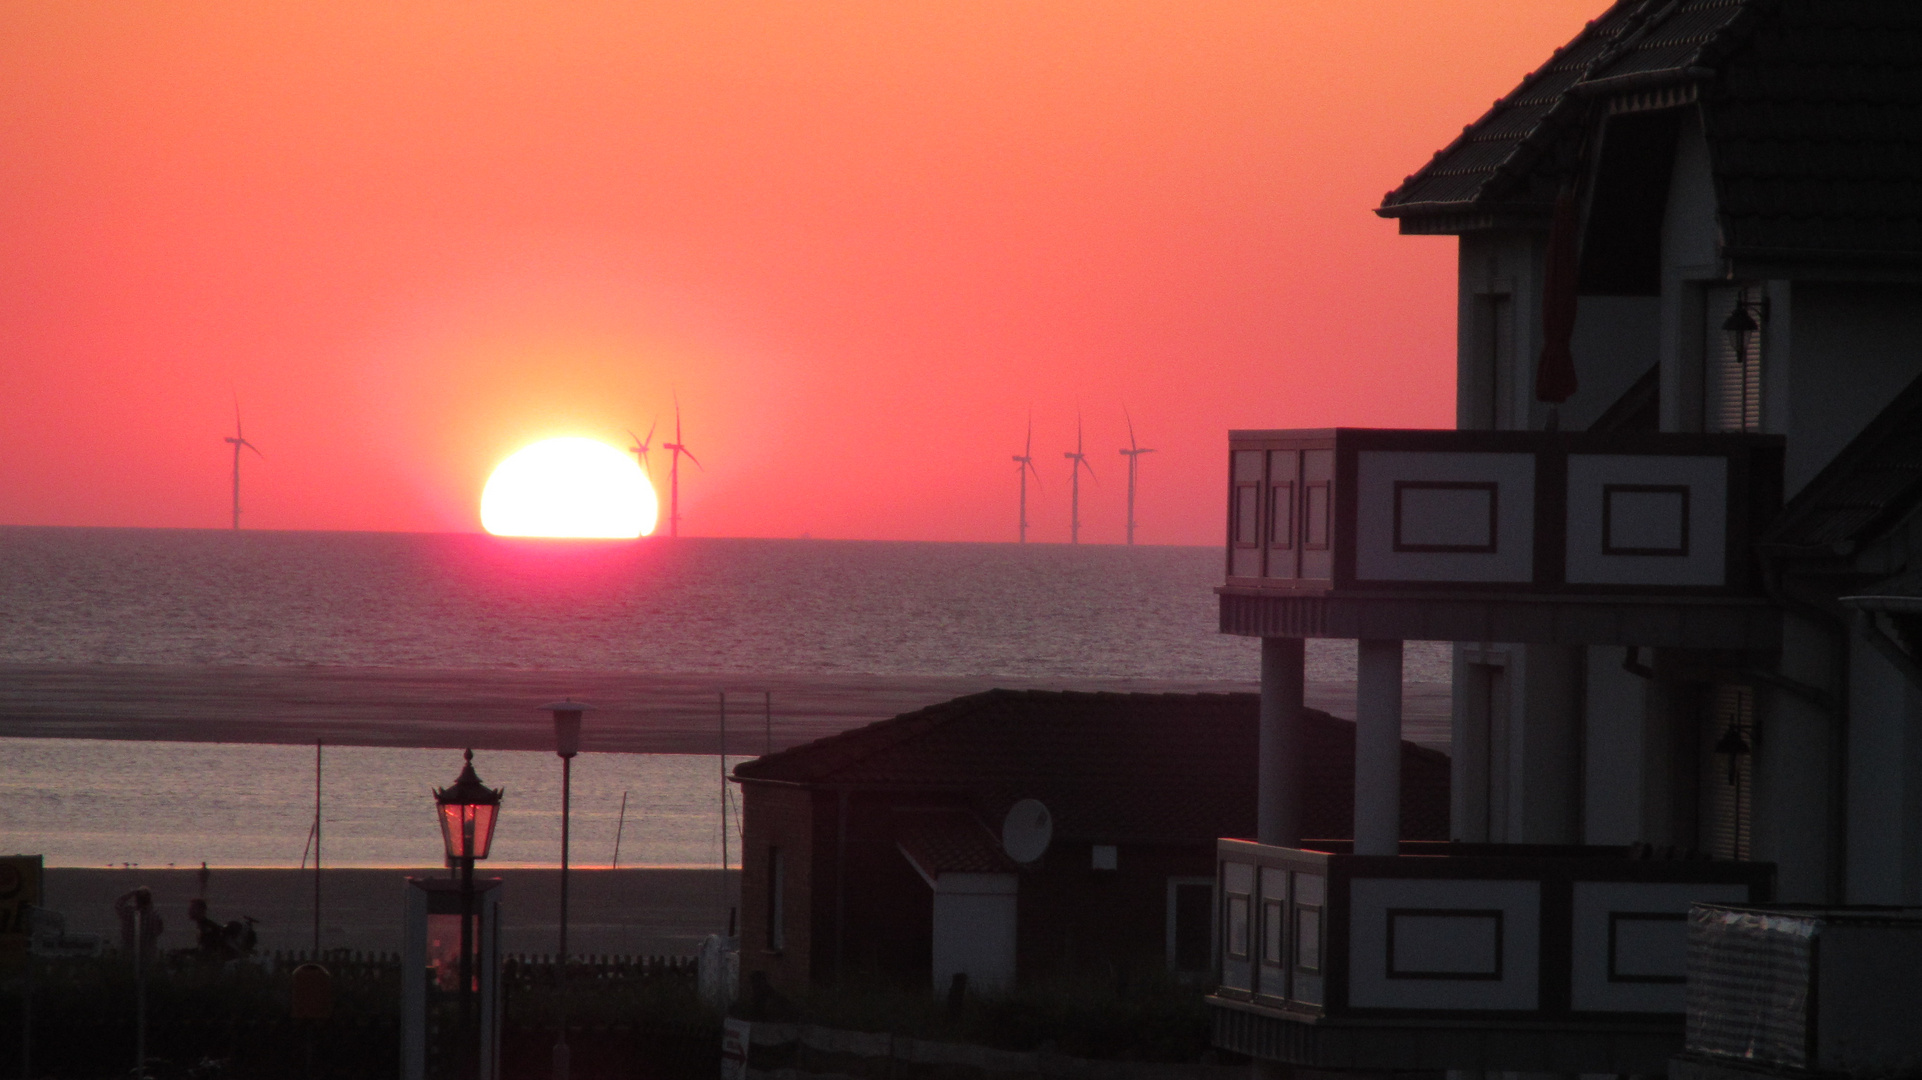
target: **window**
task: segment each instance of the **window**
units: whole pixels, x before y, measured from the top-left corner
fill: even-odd
[[[1171,879],[1169,883],[1168,952],[1169,964],[1176,972],[1197,973],[1211,971],[1213,964],[1213,924],[1214,888],[1209,878],[1195,879]]]
[[[1478,341],[1476,370],[1469,372],[1477,385],[1470,399],[1474,404],[1474,415],[1466,417],[1469,426],[1490,429],[1502,429],[1511,412],[1515,381],[1514,368],[1513,327],[1510,296],[1503,294],[1483,294],[1475,297],[1476,334]]]
[[[1326,482],[1311,482],[1306,485],[1305,494],[1303,542],[1304,548],[1312,551],[1327,550],[1329,546],[1329,501],[1330,485]]]
[[[1294,501],[1293,496],[1294,486],[1292,482],[1274,483],[1270,487],[1269,522],[1269,546],[1280,551],[1292,548],[1294,527]]]
[[[1235,521],[1234,535],[1236,547],[1251,548],[1257,546],[1259,534],[1259,521],[1258,508],[1259,492],[1258,485],[1251,483],[1244,483],[1236,485]]]
[[[771,845],[768,849],[767,866],[768,881],[767,890],[767,948],[772,951],[781,951],[785,946],[784,875],[784,862],[781,848]]]
[[[1283,948],[1284,902],[1279,899],[1264,899],[1261,933],[1263,964],[1278,967],[1283,964]]]
[[[1259,872],[1261,909],[1260,946],[1261,961],[1266,967],[1281,968],[1284,964],[1286,948],[1285,913],[1288,896],[1289,870],[1263,866]]]
[[[1228,898],[1227,911],[1227,931],[1226,951],[1229,956],[1244,960],[1249,955],[1250,905],[1249,896],[1232,895]]]
[[[1295,966],[1297,971],[1306,974],[1319,974],[1321,970],[1322,906],[1325,902],[1326,880],[1324,876],[1297,872],[1295,876],[1295,917],[1293,930]]]

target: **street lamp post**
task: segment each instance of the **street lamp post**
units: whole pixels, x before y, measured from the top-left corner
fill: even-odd
[[[582,716],[588,706],[570,699],[543,706],[553,715],[557,755],[563,763],[561,822],[562,829],[560,873],[559,939],[559,1027],[553,1053],[553,1080],[568,1080],[570,1068],[570,1052],[566,1041],[568,948],[570,814],[571,804],[571,761],[578,753]]]
[[[466,751],[463,769],[452,787],[436,790],[437,813],[447,858],[459,868],[461,917],[458,969],[460,1028],[467,1075],[478,1077],[480,1064],[474,1020],[473,997],[475,970],[475,953],[473,871],[475,861],[487,858],[502,798],[502,789],[487,789],[474,770],[472,749]]]

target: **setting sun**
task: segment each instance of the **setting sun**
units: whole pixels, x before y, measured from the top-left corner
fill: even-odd
[[[481,496],[481,522],[490,534],[506,536],[597,538],[633,538],[652,533],[658,517],[658,500],[649,481],[633,458],[609,445],[581,437],[560,437],[536,443],[515,452],[494,469]]]

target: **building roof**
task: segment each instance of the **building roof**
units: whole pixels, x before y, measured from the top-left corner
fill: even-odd
[[[1698,102],[1715,180],[1724,256],[1734,261],[1922,264],[1922,5],[1910,0],[1621,0],[1595,19],[1384,200],[1377,213],[1403,219],[1404,232],[1447,232],[1531,222],[1545,228],[1561,178],[1574,174],[1594,116],[1611,108],[1634,110]]]
[[[1133,694],[995,690],[960,698],[808,743],[735,767],[736,778],[835,788],[966,793],[984,821],[998,822],[1019,798],[1039,798],[1054,815],[1056,838],[1099,842],[1186,842],[1252,834],[1255,820],[1255,769],[1259,699],[1253,694]],[[1304,726],[1304,836],[1345,837],[1352,835],[1354,724],[1308,709]],[[1448,838],[1448,756],[1404,741],[1403,835],[1413,840]]]
[[[1856,546],[1885,534],[1922,504],[1922,380],[1920,376],[1901,392],[1792,499],[1761,539],[1762,546],[1788,552],[1843,556],[1851,553]]]
[[[1865,611],[1883,612],[1900,615],[1922,614],[1922,571],[1911,571],[1864,586],[1856,595],[1845,595],[1838,598],[1841,603]]]
[[[970,810],[915,809],[896,811],[893,823],[895,840],[904,854],[930,883],[944,873],[1015,873],[1019,868],[1005,853],[999,840]]]

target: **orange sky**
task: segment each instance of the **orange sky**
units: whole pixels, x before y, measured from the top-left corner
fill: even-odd
[[[823,2],[124,4],[53,1],[0,6],[0,524],[225,526],[233,394],[265,459],[246,462],[246,524],[267,529],[478,530],[478,494],[492,464],[532,438],[669,424],[676,388],[704,471],[683,476],[688,534],[987,540],[1013,538],[1015,454],[1031,407],[1044,486],[1031,496],[1035,539],[1067,539],[1067,450],[1079,409],[1100,483],[1083,486],[1084,540],[1122,537],[1124,405],[1143,442],[1142,542],[1215,543],[1227,427],[1451,424],[1453,239],[1403,238],[1369,211],[1382,195],[1605,6],[1604,0],[1410,0]]]

